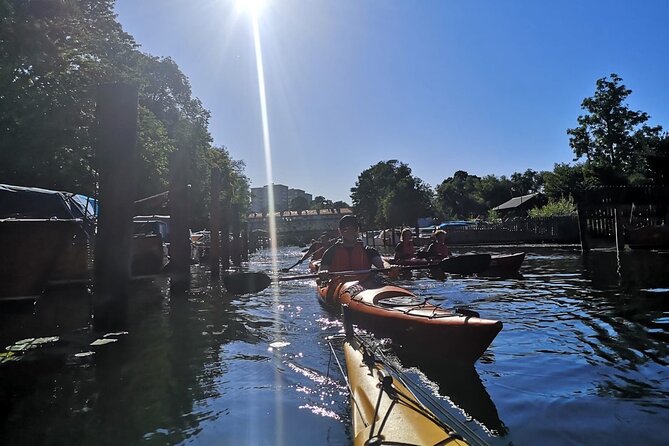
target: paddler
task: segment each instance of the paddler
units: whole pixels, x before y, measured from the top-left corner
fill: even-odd
[[[395,250],[394,258],[395,262],[400,262],[406,260],[414,259],[416,257],[415,250],[413,242],[413,234],[411,228],[404,228],[401,233],[401,238],[400,242],[396,245]]]
[[[371,269],[373,266],[377,268],[384,268],[384,263],[378,251],[372,247],[364,245],[362,241],[358,238],[359,228],[357,218],[353,215],[348,214],[342,217],[339,222],[338,228],[341,239],[326,250],[322,257],[319,271],[322,273],[323,279],[330,277],[334,273],[341,271],[350,271]],[[396,277],[400,270],[394,268],[388,273],[392,277]],[[350,277],[350,280],[363,280],[367,275],[363,277]]]
[[[443,230],[437,230],[434,234],[434,241],[428,246],[427,253],[427,257],[430,259],[441,259],[445,258],[450,257],[450,252],[448,247],[445,242],[446,240],[446,232]]]
[[[323,232],[320,236],[318,241],[313,242],[305,253],[300,260],[300,263],[307,259],[311,257],[315,260],[319,260],[323,255],[326,250],[335,243],[337,239],[330,240],[327,232]]]

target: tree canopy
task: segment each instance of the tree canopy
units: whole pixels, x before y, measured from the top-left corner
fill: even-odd
[[[575,154],[575,161],[585,157],[584,172],[589,183],[607,185],[643,183],[647,181],[649,174],[647,157],[656,151],[658,142],[662,139],[660,126],[651,127],[646,124],[650,116],[645,112],[631,110],[625,102],[632,92],[622,84],[622,79],[614,73],[609,76],[597,80],[595,95],[583,100],[581,106],[587,113],[577,118],[578,126],[566,131],[570,136],[569,143]]]
[[[49,1],[41,0],[0,0],[0,135],[0,176],[5,182],[93,194],[95,189],[96,169],[94,152],[95,108],[96,86],[103,83],[122,82],[138,85],[139,91],[138,136],[139,172],[140,179],[135,199],[165,191],[167,187],[169,153],[178,150],[186,150],[190,163],[194,217],[202,224],[208,201],[209,168],[217,164],[232,176],[233,201],[246,209],[248,205],[248,182],[243,172],[243,163],[231,160],[226,150],[213,148],[211,135],[208,130],[209,114],[198,99],[192,97],[189,81],[172,59],[151,56],[141,52],[132,36],[124,32],[113,11],[114,0]]]
[[[351,197],[354,208],[362,227],[387,227],[393,225],[415,225],[417,218],[433,215],[432,204],[432,198],[433,194],[429,186],[419,179],[411,174],[411,170],[408,165],[397,160],[391,160],[380,162],[362,172],[351,191]]]

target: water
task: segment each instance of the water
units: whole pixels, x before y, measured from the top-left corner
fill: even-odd
[[[220,283],[211,282],[206,267],[193,266],[193,289],[185,295],[171,295],[166,280],[135,283],[127,328],[115,333],[97,333],[89,328],[89,297],[73,289],[44,295],[35,305],[1,305],[0,310],[0,340],[5,347],[25,338],[52,337],[34,341],[26,351],[0,357],[0,443],[7,444],[350,444],[348,395],[342,375],[331,356],[326,336],[338,333],[342,328],[337,316],[328,313],[317,302],[315,284],[310,280],[286,282],[255,295],[229,296]],[[668,359],[669,323],[669,256],[661,253],[627,253],[618,261],[614,252],[596,252],[584,257],[576,250],[529,248],[520,279],[451,279],[441,283],[425,276],[400,283],[447,307],[463,306],[504,322],[504,329],[473,369],[455,371],[438,363],[413,363],[401,356],[406,374],[450,412],[492,444],[665,444],[669,406]],[[299,248],[281,248],[278,257],[279,267],[291,266],[301,253]],[[254,255],[248,269],[266,271],[272,266],[267,252]],[[289,274],[307,273],[302,265]],[[89,345],[99,339],[108,341],[102,345]]]

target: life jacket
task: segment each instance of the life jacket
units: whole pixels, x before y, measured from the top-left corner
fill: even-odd
[[[313,255],[312,256],[312,260],[317,260],[321,259],[326,249],[326,247],[325,246],[321,246],[321,247],[314,251]]]
[[[408,241],[403,241],[398,245],[400,258],[403,259],[407,259],[415,257],[414,245],[412,240],[406,240]]]
[[[357,240],[354,246],[349,248],[343,246],[342,242],[338,242],[334,245],[335,253],[331,264],[329,267],[329,272],[370,269],[372,265],[363,243],[361,240]]]
[[[431,245],[434,247],[430,250],[430,255],[434,257],[440,257],[444,258],[449,256],[450,255],[448,247],[445,243],[441,244],[437,242],[435,242]]]

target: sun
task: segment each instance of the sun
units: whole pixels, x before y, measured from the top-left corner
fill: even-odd
[[[251,16],[256,17],[262,13],[265,8],[267,4],[267,0],[235,0],[236,9],[240,12]]]

